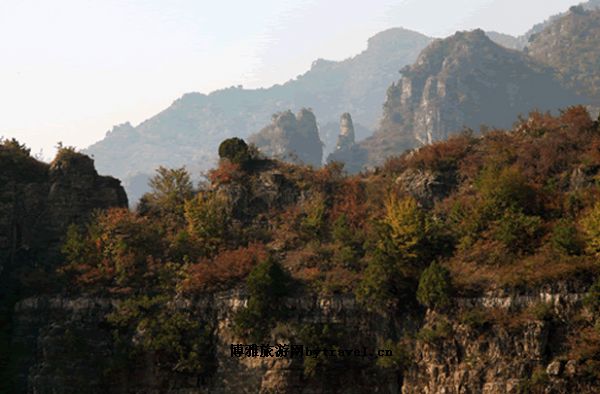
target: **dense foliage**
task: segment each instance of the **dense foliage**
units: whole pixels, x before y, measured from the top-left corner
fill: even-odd
[[[309,291],[324,294],[353,292],[368,309],[392,312],[417,303],[442,311],[453,307],[453,295],[479,294],[488,288],[530,286],[561,280],[598,277],[600,269],[596,261],[600,248],[599,211],[600,129],[583,107],[572,107],[555,116],[535,112],[508,131],[493,130],[478,138],[466,133],[388,161],[384,167],[358,176],[346,176],[337,163],[318,169],[264,160],[258,167],[231,166],[231,159],[223,160],[215,171],[230,175],[214,177],[212,184],[193,189],[185,170],[159,169],[152,190],[136,212],[113,210],[98,213],[86,228],[70,228],[63,250],[67,262],[61,272],[83,292],[108,293],[123,300],[109,320],[121,337],[145,334],[137,343],[145,350],[154,352],[164,365],[181,372],[210,370],[210,360],[198,359],[197,346],[205,342],[210,328],[193,321],[171,301],[179,297],[193,298],[236,287],[244,288],[249,300],[234,319],[241,337],[264,339],[286,316],[281,299],[297,292]],[[400,182],[405,172],[449,180],[447,188],[434,192]],[[437,325],[424,328],[417,338],[433,342],[448,334],[448,324],[442,319]],[[236,160],[244,145],[233,141],[222,157]],[[464,317],[466,324],[482,328],[490,320],[475,314]],[[589,306],[597,309],[597,285],[590,291]],[[307,373],[320,369],[319,359],[307,363]],[[547,313],[531,311],[531,318],[546,319]],[[408,350],[404,349],[395,363],[402,365]],[[566,343],[577,349],[577,337]],[[319,328],[319,337],[328,333],[325,328]],[[593,323],[585,323],[583,329],[593,329]],[[595,359],[596,353],[580,356]]]

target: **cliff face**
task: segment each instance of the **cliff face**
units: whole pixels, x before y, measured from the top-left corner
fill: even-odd
[[[534,35],[527,48],[528,54],[534,58],[555,68],[566,85],[593,99],[595,104],[600,103],[600,74],[597,69],[600,61],[600,50],[597,43],[600,38],[600,10],[587,10],[582,7],[573,7],[570,12],[555,20],[538,33]]]
[[[402,78],[389,88],[380,130],[361,145],[369,150],[369,164],[381,163],[383,159],[393,153],[398,154],[406,149],[444,139],[466,127],[477,129],[482,125],[493,127],[509,127],[517,116],[535,109],[544,110],[553,110],[578,103],[578,96],[561,86],[555,78],[552,70],[535,62],[522,53],[504,48],[494,43],[480,29],[470,32],[460,32],[449,38],[435,41],[422,52],[415,64],[402,70]]]
[[[257,146],[260,151],[267,156],[281,159],[288,162],[309,164],[319,167],[322,163],[323,149],[321,140],[319,138],[319,133],[315,116],[311,110],[303,109],[295,116],[290,110],[273,115],[271,124],[264,128],[258,133],[250,137],[249,141]]]
[[[586,316],[581,304],[586,286],[560,283],[521,293],[489,293],[477,298],[455,298],[452,313],[443,314],[432,310],[421,313],[376,314],[366,311],[349,296],[287,298],[281,301],[300,324],[326,323],[336,327],[344,327],[343,340],[345,346],[377,346],[377,340],[391,335],[414,338],[409,363],[404,371],[394,368],[355,369],[351,364],[328,366],[323,375],[309,376],[300,359],[232,357],[230,344],[249,342],[237,338],[231,327],[234,312],[247,303],[244,293],[237,290],[219,293],[192,301],[181,301],[179,306],[193,311],[196,317],[212,327],[216,371],[208,378],[172,374],[155,366],[152,359],[121,369],[111,362],[117,351],[107,328],[103,326],[104,317],[112,308],[113,302],[105,299],[32,298],[21,301],[16,307],[15,341],[36,358],[23,358],[20,379],[28,393],[73,392],[81,389],[89,393],[322,393],[362,393],[368,391],[387,393],[515,393],[542,388],[550,393],[594,393],[594,382],[586,379],[585,366],[561,353],[561,341],[578,334],[574,316]],[[287,341],[284,329],[272,333],[272,340]],[[110,381],[97,372],[100,367],[109,372]],[[514,320],[502,318],[510,312]],[[534,311],[544,305],[544,313]]]
[[[47,260],[56,253],[62,237],[71,223],[81,223],[96,209],[127,206],[127,196],[118,179],[98,175],[90,158],[84,155],[67,151],[58,155],[51,165],[39,162],[31,157],[25,152],[0,146],[0,165],[3,169],[0,185],[0,259],[0,274],[5,266],[18,261]]]

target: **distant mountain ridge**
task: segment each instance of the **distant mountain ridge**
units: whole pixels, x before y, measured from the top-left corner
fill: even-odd
[[[448,38],[435,41],[424,50],[414,64],[403,69],[401,79],[388,90],[380,130],[360,144],[368,153],[370,166],[381,164],[385,158],[412,148],[442,140],[466,127],[478,130],[481,125],[499,128],[508,128],[519,114],[525,115],[532,110],[554,110],[581,102],[580,98],[573,92],[563,87],[556,78],[553,69],[536,61],[523,53],[500,46],[489,39],[481,29],[468,32],[459,32]]]
[[[122,178],[132,201],[136,201],[140,194],[140,174],[152,174],[159,165],[171,167],[187,165],[195,175],[215,165],[218,144],[226,138],[234,136],[245,138],[268,124],[273,113],[289,110],[297,111],[304,107],[311,108],[320,123],[320,131],[326,154],[335,148],[340,114],[347,112],[352,113],[359,140],[370,135],[376,127],[381,114],[381,106],[387,87],[398,78],[399,69],[415,60],[420,52],[432,39],[422,34],[399,28],[395,28],[380,33],[369,39],[367,49],[354,57],[341,61],[316,60],[306,73],[281,85],[275,85],[266,89],[246,89],[235,87],[219,90],[207,95],[199,93],[189,93],[176,100],[170,107],[135,127],[127,123],[116,127],[106,135],[104,139],[90,146],[84,152],[94,156],[98,170]]]

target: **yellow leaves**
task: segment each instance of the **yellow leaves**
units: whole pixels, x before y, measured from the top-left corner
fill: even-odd
[[[580,223],[585,235],[586,241],[586,252],[592,255],[600,256],[600,202],[598,202],[586,216],[582,218]]]
[[[389,232],[388,236],[394,247],[397,251],[407,258],[416,258],[418,255],[418,245],[426,236],[428,224],[425,215],[414,198],[410,197],[399,199],[394,195],[390,193],[385,202],[385,214],[383,221],[386,225]]]

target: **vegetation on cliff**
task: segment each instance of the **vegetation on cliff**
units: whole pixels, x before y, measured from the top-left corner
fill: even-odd
[[[596,260],[599,238],[598,177],[600,173],[600,128],[583,107],[570,107],[557,116],[537,112],[519,120],[511,131],[492,130],[480,137],[465,133],[389,160],[373,172],[348,177],[335,162],[319,170],[261,158],[238,139],[222,143],[220,166],[213,171],[212,182],[193,189],[184,170],[159,169],[152,183],[154,190],[144,197],[137,212],[114,209],[98,213],[86,228],[70,228],[63,250],[67,263],[61,270],[84,293],[109,294],[123,300],[111,318],[122,333],[150,336],[139,343],[160,354],[164,341],[184,341],[173,348],[179,353],[166,357],[172,367],[192,364],[194,348],[185,343],[189,327],[170,299],[194,297],[224,289],[246,288],[251,298],[235,319],[239,334],[261,339],[286,318],[279,301],[290,293],[307,291],[328,294],[353,292],[369,309],[383,311],[418,308],[418,303],[442,311],[452,307],[453,297],[477,294],[493,289],[528,287],[568,279],[588,281],[600,273]],[[420,190],[424,183],[404,184],[405,173],[420,174],[425,179],[441,176],[449,181],[446,189]],[[423,329],[417,338],[433,342],[448,332],[444,318],[436,325]],[[600,343],[586,343],[581,359],[600,361]],[[572,337],[559,351],[575,355],[582,344]],[[472,314],[464,319],[475,326],[486,326],[482,316]],[[589,306],[597,305],[595,286],[590,292]],[[210,359],[196,364],[196,372],[210,366]],[[594,319],[582,323],[582,329],[594,329]],[[546,312],[531,312],[531,316],[547,316]]]

